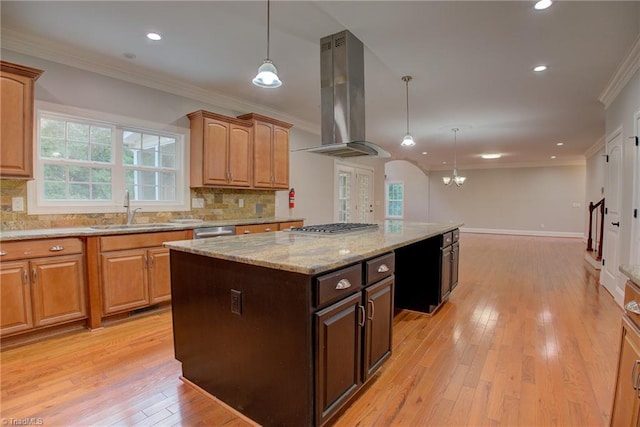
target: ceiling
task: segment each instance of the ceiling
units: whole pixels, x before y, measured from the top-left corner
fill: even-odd
[[[541,12],[533,9],[533,1],[271,1],[270,55],[284,84],[278,89],[260,89],[250,83],[266,54],[266,1],[68,1],[1,1],[2,48],[95,70],[178,92],[188,92],[240,114],[250,111],[267,113],[319,135],[320,124],[319,39],[347,28],[365,44],[366,139],[384,147],[396,158],[410,160],[429,170],[445,168],[453,162],[453,127],[457,127],[457,166],[486,167],[584,163],[584,154],[604,137],[605,111],[599,99],[624,60],[640,39],[640,1],[562,1]],[[398,146],[406,130],[406,98],[404,74],[414,77],[409,84],[409,129],[418,144],[411,149]],[[153,43],[144,37],[149,30],[163,34],[163,40]],[[481,153],[502,153],[501,160],[481,160]],[[538,74],[531,70],[537,64],[546,64],[549,70]]]

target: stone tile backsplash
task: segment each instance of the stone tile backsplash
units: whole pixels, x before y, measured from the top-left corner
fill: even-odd
[[[266,190],[251,190],[216,188],[191,188],[190,197],[204,200],[204,208],[193,208],[189,211],[177,212],[148,212],[140,211],[136,214],[135,222],[143,223],[168,222],[172,219],[183,218],[194,218],[206,221],[233,219],[244,219],[260,217],[275,217],[275,192]],[[1,179],[0,184],[0,230],[21,230],[47,228],[72,227],[122,223],[126,222],[124,207],[121,213],[74,214],[27,215],[27,182],[22,180]],[[12,197],[23,197],[25,204],[25,212],[12,212]],[[240,207],[239,199],[243,199],[243,207]]]

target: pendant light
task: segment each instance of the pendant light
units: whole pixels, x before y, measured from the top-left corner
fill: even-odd
[[[454,166],[452,176],[446,176],[442,177],[444,185],[450,185],[453,181],[458,187],[462,186],[466,179],[466,177],[458,175],[457,166],[456,150],[457,134],[458,128],[451,128],[454,133]]]
[[[412,76],[403,76],[402,79],[405,83],[406,87],[406,113],[407,129],[403,139],[400,146],[407,147],[411,147],[416,144],[409,130],[409,102],[408,83],[412,80]]]
[[[252,81],[254,85],[264,88],[275,88],[280,87],[282,83],[277,74],[277,69],[269,57],[270,31],[270,1],[267,0],[267,56],[260,67],[258,69],[258,73]]]

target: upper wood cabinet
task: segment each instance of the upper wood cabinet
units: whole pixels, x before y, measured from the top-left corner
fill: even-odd
[[[253,131],[251,122],[200,110],[187,115],[191,121],[190,152],[191,161],[190,165],[191,187],[214,186],[237,187],[250,187],[252,182],[252,155]]]
[[[29,179],[33,178],[33,123],[34,111],[34,83],[44,71],[4,61],[0,61],[0,178],[16,178]]]
[[[254,130],[253,183],[254,188],[285,189],[289,189],[289,130],[292,126],[291,124],[279,121],[268,117],[253,113],[237,117],[240,119],[249,120],[253,123]]]

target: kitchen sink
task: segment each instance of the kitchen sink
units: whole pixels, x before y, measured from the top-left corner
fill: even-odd
[[[88,227],[92,229],[109,230],[134,229],[142,229],[162,227],[167,227],[174,226],[177,224],[167,223],[151,223],[147,224],[119,224],[97,225]]]

